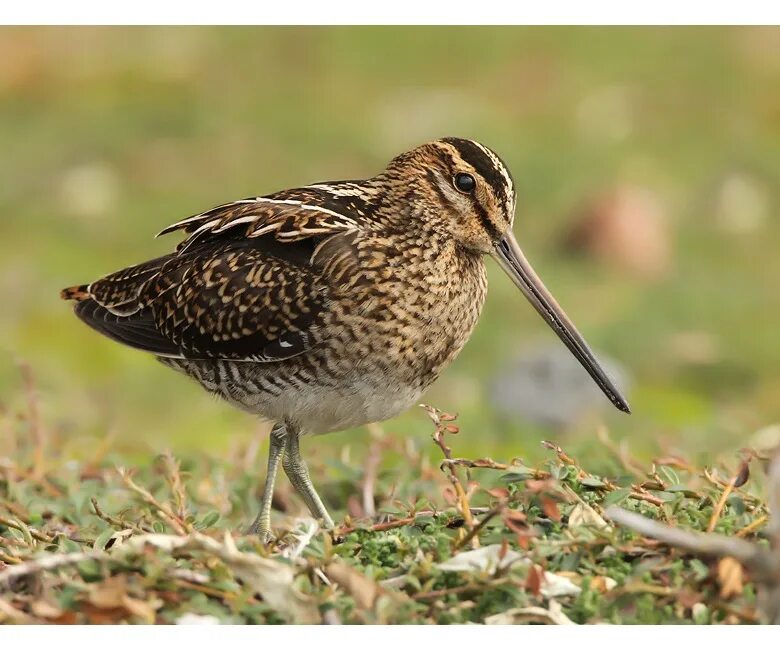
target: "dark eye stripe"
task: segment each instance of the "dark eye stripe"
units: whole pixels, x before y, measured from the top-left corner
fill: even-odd
[[[496,239],[503,235],[490,219],[488,214],[484,207],[480,204],[476,197],[473,195],[467,195],[478,217],[483,228],[492,238]],[[453,207],[452,202],[442,190],[438,180],[437,175],[433,170],[429,169],[427,175],[431,186],[444,204]]]
[[[468,140],[457,138],[446,138],[442,140],[455,148],[463,160],[470,164],[491,187],[499,200],[505,205],[509,203],[509,189],[503,175],[496,165],[479,146]]]
[[[472,194],[469,197],[480,221],[484,229],[492,239],[498,239],[503,235],[490,219],[486,210]]]

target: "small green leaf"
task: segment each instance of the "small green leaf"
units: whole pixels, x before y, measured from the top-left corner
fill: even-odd
[[[101,565],[97,562],[93,560],[85,560],[77,563],[76,567],[83,580],[87,582],[95,582],[101,580],[103,576]]]
[[[697,581],[703,580],[709,576],[710,571],[708,566],[703,562],[696,558],[690,559],[690,566],[694,573]]]
[[[597,478],[593,477],[587,477],[581,480],[581,484],[585,487],[592,488],[600,488],[605,487],[605,483],[601,480]]]
[[[746,506],[742,498],[735,494],[733,494],[728,497],[727,502],[728,506],[733,510],[735,514],[740,515],[744,514],[746,511]]]
[[[616,505],[621,503],[627,498],[628,498],[632,491],[633,488],[627,487],[614,490],[608,493],[605,497],[603,501],[604,506]]]
[[[705,604],[701,603],[697,603],[692,610],[693,621],[698,625],[707,624],[709,621],[709,610]]]
[[[505,481],[510,483],[524,481],[534,477],[534,471],[528,468],[518,468],[518,470],[513,472],[508,473],[501,476],[501,480]]]
[[[108,528],[99,534],[92,547],[99,550],[105,549],[105,546],[111,538],[115,532],[112,528]]]
[[[676,472],[671,468],[667,466],[661,466],[659,469],[659,473],[665,478],[667,483],[674,484],[679,484],[680,480]]]
[[[219,521],[220,517],[220,513],[214,510],[212,510],[202,517],[197,527],[201,529],[205,529],[209,528],[213,526]]]
[[[418,511],[430,508],[430,503],[428,499],[424,497],[421,497],[415,502],[414,507],[414,511]]]
[[[666,492],[675,493],[681,493],[687,497],[694,498],[699,496],[688,487],[684,485],[680,484],[674,484],[666,487]]]

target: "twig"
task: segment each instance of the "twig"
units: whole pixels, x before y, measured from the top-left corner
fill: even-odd
[[[367,528],[366,530],[376,532],[380,532],[397,528],[413,524],[416,518],[416,515],[408,517],[375,524]],[[360,529],[361,527],[353,526],[339,528],[337,532],[339,536],[343,536]]]
[[[469,584],[461,586],[441,589],[418,593],[411,596],[414,601],[436,599],[449,595],[457,595],[474,591],[478,591],[484,589],[484,585],[476,584]],[[493,581],[490,583],[493,588],[511,582],[509,578],[502,578]]]
[[[61,554],[46,554],[35,559],[26,561],[7,568],[0,572],[0,591],[10,586],[14,580],[22,577],[56,569],[91,559],[100,559],[106,556],[105,551],[98,549]]]
[[[380,522],[364,528],[357,526],[346,526],[338,528],[337,533],[341,536],[346,535],[357,530],[366,530],[374,532],[380,532],[414,524],[418,518],[426,516],[435,516],[442,513],[434,510],[420,510],[407,517]],[[477,516],[487,514],[491,509],[487,507],[470,507],[469,509],[471,516]],[[459,518],[452,518],[443,524],[446,526],[457,519],[462,519],[462,512]]]
[[[238,598],[239,594],[234,592],[230,592],[206,585],[197,583],[183,578],[175,578],[174,581],[176,585],[184,589],[189,589],[203,593],[207,595],[221,599],[225,601],[232,602]],[[257,604],[258,600],[252,596],[244,597],[246,601],[252,604]]]
[[[28,624],[37,622],[36,619],[21,611],[16,608],[10,603],[4,599],[0,598],[0,617],[5,617],[17,623],[21,623]]]
[[[120,466],[117,470],[124,484],[130,489],[137,494],[147,503],[157,510],[160,516],[165,519],[178,535],[184,535],[193,530],[192,525],[181,519],[166,506],[162,504],[147,490],[134,482],[129,472]]]
[[[43,542],[49,543],[53,542],[55,538],[30,527],[19,521],[15,521],[2,516],[0,516],[0,525],[16,529],[23,533],[26,537],[28,536],[32,539]]]
[[[431,406],[422,404],[435,426],[435,430],[432,436],[433,440],[442,451],[446,460],[441,466],[448,468],[448,477],[455,490],[467,530],[471,531],[474,527],[474,521],[471,513],[467,495],[452,463],[452,449],[446,445],[445,433],[457,433],[458,427],[449,423],[455,420],[456,416],[442,412]],[[471,536],[472,548],[479,548],[479,539],[475,536]]]
[[[564,464],[575,466],[580,470],[580,466],[575,459],[568,455],[563,449],[563,448],[553,441],[548,441],[544,440],[540,442],[542,446],[555,452],[559,460]]]
[[[376,516],[375,499],[375,486],[377,475],[379,465],[381,461],[382,449],[381,441],[375,438],[371,443],[365,463],[364,475],[362,485],[362,505],[365,516],[372,517]]]
[[[627,527],[642,535],[654,538],[668,545],[678,547],[697,554],[720,557],[731,556],[755,572],[756,580],[762,579],[766,581],[780,580],[780,559],[755,544],[739,538],[710,533],[701,533],[681,530],[658,522],[616,506],[610,506],[605,512],[605,516],[616,523]]]
[[[166,477],[170,486],[176,505],[176,515],[179,521],[184,522],[187,516],[186,497],[186,491],[181,477],[179,461],[174,458],[170,450],[166,450],[163,455],[163,459],[166,472]]]
[[[715,529],[718,520],[726,503],[728,497],[732,492],[734,488],[734,479],[732,478],[723,491],[713,511],[706,530],[709,534]]]
[[[91,502],[95,515],[110,525],[118,530],[131,529],[138,533],[154,532],[152,530],[146,529],[136,523],[115,517],[104,512],[100,507],[96,498],[91,496]]]
[[[511,469],[511,465],[494,461],[489,458],[483,458],[474,460],[459,458],[449,458],[444,460],[441,465],[454,466],[461,466],[469,468],[482,469],[506,470]],[[538,474],[543,474],[547,477],[548,473],[539,471]]]
[[[479,533],[489,521],[502,512],[506,506],[506,501],[502,501],[489,511],[485,515],[463,538],[456,542],[455,546],[455,550],[463,547],[473,538],[479,534]]]
[[[13,515],[20,521],[27,523],[30,521],[29,514],[25,508],[20,504],[4,498],[0,498],[0,507],[4,508]]]
[[[663,500],[648,493],[646,489],[638,485],[631,486],[634,491],[627,496],[636,500],[646,501],[647,502],[657,506],[661,506],[665,503]]]
[[[17,557],[9,555],[1,551],[0,552],[0,561],[1,561],[7,564],[20,564],[23,560]]]
[[[765,515],[762,515],[749,524],[738,531],[737,530],[736,537],[744,537],[750,534],[767,522],[769,516]]]
[[[749,476],[748,469],[749,457],[743,461],[738,473],[729,480],[724,489],[719,500],[714,509],[707,528],[707,532],[712,532],[715,528],[728,498],[735,488],[744,484]]]

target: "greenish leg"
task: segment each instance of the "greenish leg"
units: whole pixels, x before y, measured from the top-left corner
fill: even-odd
[[[284,453],[286,430],[284,423],[277,423],[273,428],[270,435],[270,443],[267,472],[261,504],[260,512],[248,531],[248,534],[257,534],[263,543],[267,543],[273,539],[270,526],[271,522],[271,508],[275,481],[279,465]]]
[[[317,519],[322,520],[327,529],[334,528],[334,523],[318,495],[310,478],[307,466],[301,456],[299,444],[300,431],[288,423],[283,460],[283,468],[295,489],[303,499],[313,516]]]

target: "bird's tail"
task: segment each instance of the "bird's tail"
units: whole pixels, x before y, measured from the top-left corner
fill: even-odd
[[[69,300],[82,301],[90,298],[89,285],[87,284],[74,286],[63,289],[60,293],[60,297],[64,300]]]

